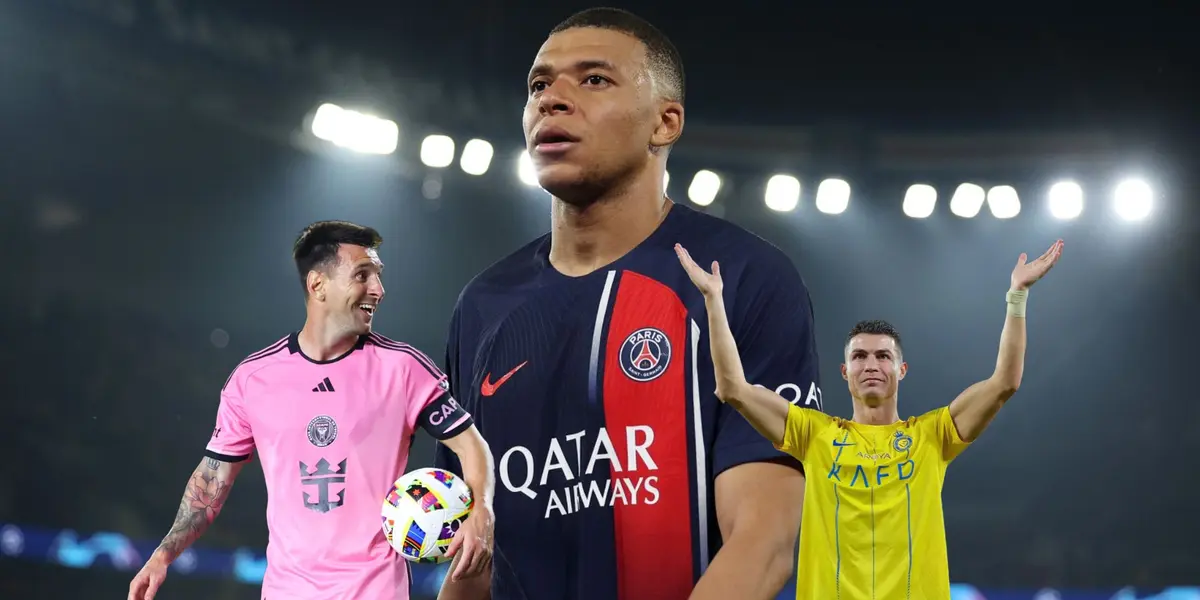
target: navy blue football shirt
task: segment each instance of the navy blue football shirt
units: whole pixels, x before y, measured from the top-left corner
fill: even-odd
[[[453,396],[471,413],[496,458],[495,541],[492,600],[684,600],[721,545],[712,484],[723,471],[748,462],[773,461],[801,468],[797,461],[777,450],[740,415],[716,399],[704,301],[677,260],[672,245],[682,243],[702,266],[720,260],[730,321],[749,382],[773,389],[799,405],[822,410],[811,302],[806,287],[790,260],[774,246],[735,225],[677,204],[650,238],[613,264],[583,277],[566,277],[549,264],[550,235],[543,236],[485,270],[468,284],[460,296],[450,324],[446,364]],[[436,465],[461,475],[461,468],[452,452],[438,444]]]

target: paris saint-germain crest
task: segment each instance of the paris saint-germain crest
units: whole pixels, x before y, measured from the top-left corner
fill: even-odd
[[[620,352],[619,360],[621,368],[630,379],[640,382],[648,382],[662,375],[668,367],[671,357],[671,345],[668,337],[658,329],[648,327],[637,330],[627,337],[622,346]]]
[[[338,432],[338,428],[336,423],[333,418],[325,415],[320,415],[312,419],[308,425],[307,430],[307,435],[310,442],[317,447],[327,447],[336,439]]]

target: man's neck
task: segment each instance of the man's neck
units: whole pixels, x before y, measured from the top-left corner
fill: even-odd
[[[900,421],[897,408],[897,398],[893,396],[874,404],[870,404],[858,398],[853,398],[854,411],[853,422],[866,425],[889,425]]]
[[[358,340],[358,335],[348,334],[328,325],[323,319],[310,316],[298,335],[298,343],[303,354],[312,360],[323,361],[332,359],[343,355],[352,349]]]
[[[553,199],[552,216],[550,262],[559,272],[574,277],[586,275],[616,261],[639,245],[655,231],[668,213],[673,202],[666,198],[661,184],[662,176],[657,169],[647,169],[637,180],[626,186],[598,199],[586,207],[579,208],[557,199]]]

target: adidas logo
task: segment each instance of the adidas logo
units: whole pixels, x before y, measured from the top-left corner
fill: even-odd
[[[331,392],[335,391],[333,385],[328,377],[325,377],[316,387],[312,388],[312,392]]]

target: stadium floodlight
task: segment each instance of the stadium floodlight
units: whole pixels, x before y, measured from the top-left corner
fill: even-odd
[[[1083,192],[1081,187],[1073,181],[1061,181],[1052,185],[1048,193],[1049,209],[1053,217],[1062,220],[1077,218],[1081,213],[1083,208]]]
[[[527,151],[522,151],[518,161],[518,175],[521,182],[529,186],[535,186],[539,185],[535,168],[531,157]]]
[[[420,152],[421,161],[427,166],[435,168],[443,168],[448,166],[453,162],[454,152],[454,141],[450,137],[443,135],[430,135],[425,137],[421,145]]]
[[[700,206],[707,206],[712,204],[721,187],[721,179],[716,173],[706,170],[700,170],[695,174],[691,183],[688,189],[688,197],[694,203]]]
[[[928,217],[933,213],[936,203],[937,194],[935,188],[926,184],[915,184],[910,186],[906,192],[903,204],[903,211],[905,215],[914,218],[922,219]]]
[[[962,218],[973,218],[979,213],[985,200],[985,193],[982,187],[975,184],[967,183],[963,183],[957,187],[950,201],[950,209],[953,214]]]
[[[482,175],[487,172],[494,153],[492,145],[487,141],[480,139],[470,139],[464,147],[460,160],[460,165],[463,171],[472,175]]]
[[[1002,219],[1008,219],[1017,216],[1020,212],[1020,203],[1018,195],[1015,189],[1012,186],[1002,185],[990,188],[987,194],[987,203],[992,214],[995,218]]]
[[[801,189],[801,185],[798,179],[789,175],[778,174],[769,178],[765,191],[764,200],[767,207],[773,211],[782,212],[788,212],[794,210],[798,205]]]
[[[667,189],[669,184],[670,178],[669,172],[665,171],[664,170],[663,187],[665,191]]]
[[[398,125],[393,121],[353,110],[345,109],[332,103],[326,103],[317,108],[311,123],[311,131],[314,136],[337,146],[360,153],[386,155],[395,152],[398,145]]]
[[[1152,209],[1153,199],[1153,191],[1147,182],[1137,179],[1129,179],[1119,183],[1114,191],[1114,210],[1118,216],[1127,221],[1135,221],[1142,220],[1149,216]]]
[[[825,214],[840,214],[847,209],[851,191],[848,183],[840,179],[833,178],[823,180],[818,187],[815,203],[816,208]]]

